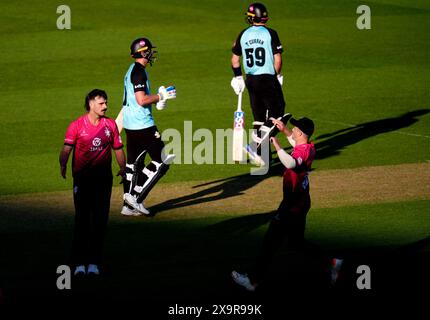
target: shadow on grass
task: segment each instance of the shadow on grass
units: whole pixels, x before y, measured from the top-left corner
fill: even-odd
[[[377,135],[395,131],[408,127],[419,121],[418,117],[428,114],[430,109],[421,109],[409,112],[408,112],[400,116],[372,121],[358,124],[352,127],[348,127],[328,134],[321,135],[315,138],[317,140],[327,139],[315,144],[316,150],[316,155],[317,159],[323,159],[338,155],[345,147],[356,144],[361,141]]]
[[[336,247],[350,252],[345,267],[343,277],[335,288],[331,287],[326,272],[318,261],[289,250],[284,246],[275,258],[265,283],[256,294],[252,295],[233,284],[229,273],[234,269],[246,271],[253,263],[261,243],[263,233],[254,231],[268,222],[274,212],[229,219],[215,218],[188,219],[183,221],[154,221],[150,223],[143,223],[137,219],[127,223],[109,223],[103,272],[104,276],[97,281],[87,279],[82,281],[72,280],[72,291],[59,291],[55,286],[57,278],[56,267],[61,264],[68,264],[69,248],[71,241],[70,229],[4,235],[1,243],[8,243],[1,251],[0,282],[7,301],[27,304],[36,301],[71,305],[85,303],[114,304],[123,305],[136,303],[146,311],[153,309],[165,312],[167,305],[178,303],[259,303],[288,297],[289,302],[294,304],[304,297],[331,296],[338,293],[347,296],[360,295],[355,285],[357,277],[356,267],[365,263],[371,267],[375,291],[367,294],[372,295],[391,291],[400,294],[421,286],[425,288],[424,276],[429,266],[428,254],[417,254],[416,250],[429,245],[429,237],[404,246],[404,250],[398,252],[391,247],[367,248],[356,246],[352,248],[349,243],[338,243]]]
[[[345,147],[355,144],[361,141],[380,134],[391,132],[410,126],[419,121],[418,117],[422,116],[430,112],[430,109],[420,109],[414,111],[408,112],[400,116],[396,117],[377,120],[359,124],[353,127],[348,127],[331,133],[318,136],[315,143],[317,159],[323,159],[339,155]],[[284,168],[280,162],[276,161],[271,166],[267,175],[256,175],[244,174],[214,181],[201,185],[194,186],[195,188],[202,187],[207,187],[207,188],[185,196],[168,200],[151,207],[151,211],[156,214],[166,210],[200,204],[227,198],[239,196],[249,189],[268,178],[282,175]]]

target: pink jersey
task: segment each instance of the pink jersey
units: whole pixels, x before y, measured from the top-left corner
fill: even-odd
[[[111,168],[111,148],[120,150],[123,146],[118,129],[114,120],[106,117],[101,118],[97,126],[90,123],[87,113],[71,123],[68,128],[64,140],[64,144],[74,147],[72,170],[74,176],[78,173],[94,168]]]
[[[313,143],[304,144],[296,145],[290,155],[296,160],[296,167],[292,169],[286,169],[283,176],[284,192],[309,192],[309,186],[308,173],[311,169],[312,163],[315,157],[315,148]]]

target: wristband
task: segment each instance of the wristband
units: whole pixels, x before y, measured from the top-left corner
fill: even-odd
[[[232,67],[233,72],[235,77],[237,77],[242,75],[242,72],[240,67]]]

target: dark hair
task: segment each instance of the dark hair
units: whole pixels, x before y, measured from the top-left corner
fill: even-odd
[[[106,100],[108,99],[107,95],[105,91],[100,89],[94,89],[86,95],[85,100],[85,108],[88,112],[90,109],[89,101],[94,99],[98,96],[103,98]]]

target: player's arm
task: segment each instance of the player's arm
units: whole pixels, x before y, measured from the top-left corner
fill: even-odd
[[[113,135],[113,139],[112,150],[113,148],[115,154],[116,160],[120,168],[120,169],[117,174],[117,176],[121,176],[122,178],[121,183],[122,183],[125,177],[126,165],[126,158],[123,150],[123,146],[119,132],[119,130],[115,122],[112,122]]]
[[[66,178],[67,163],[71,152],[76,143],[78,134],[78,127],[76,123],[77,122],[72,122],[67,129],[64,140],[64,144],[62,149],[60,152],[59,159],[61,174],[64,179]]]
[[[272,122],[275,124],[279,131],[284,133],[287,138],[289,142],[293,147],[295,146],[295,142],[292,138],[292,131],[280,120],[276,119],[272,119]]]
[[[72,146],[68,145],[64,145],[61,151],[60,152],[59,159],[61,175],[65,180],[66,177],[67,163],[71,152],[73,148]]]
[[[242,48],[240,42],[241,37],[244,31],[242,31],[239,35],[232,47],[232,53],[231,64],[234,76],[233,77],[231,81],[231,85],[235,93],[239,95],[240,93],[244,91],[245,87],[245,84],[244,79],[242,73],[240,61],[240,57],[242,54]]]
[[[137,103],[141,106],[150,105],[159,101],[160,101],[160,97],[157,93],[157,95],[148,95],[143,91],[137,91],[136,93],[135,91],[135,96]]]
[[[281,75],[282,65],[282,58],[281,54],[283,53],[283,48],[278,35],[276,31],[272,29],[268,28],[269,32],[271,36],[271,44],[274,60],[274,67],[278,80],[281,85],[283,84],[283,76]]]
[[[281,74],[282,64],[282,58],[281,53],[278,53],[274,55],[274,68],[277,75],[279,75]]]
[[[290,155],[282,149],[278,141],[274,136],[273,138],[272,136],[271,141],[277,151],[278,157],[281,162],[286,168],[291,169],[295,168],[297,165],[297,163],[295,159]]]
[[[231,60],[231,64],[233,69],[233,71],[237,68],[241,69],[240,68],[240,56],[237,55],[233,53],[232,56]],[[240,75],[242,74],[240,70],[240,74],[237,75]],[[236,72],[235,75],[236,77]]]
[[[114,150],[115,156],[120,169],[119,170],[117,174],[117,176],[123,177],[122,178],[121,182],[122,184],[124,177],[125,179],[126,165],[126,160],[124,152],[122,148],[120,149],[118,149]]]
[[[158,95],[152,95],[146,94],[147,78],[146,73],[139,70],[138,70],[133,69],[131,76],[131,81],[133,85],[135,97],[137,102],[140,106],[145,106],[150,105],[154,103],[156,103],[160,100],[160,96]]]

